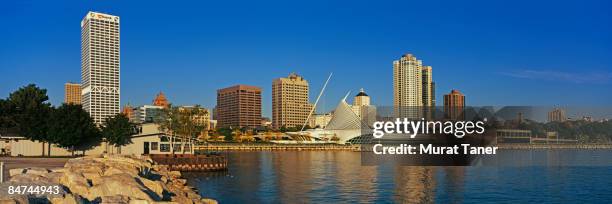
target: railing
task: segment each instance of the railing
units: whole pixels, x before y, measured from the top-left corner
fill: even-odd
[[[225,150],[234,151],[281,151],[285,150],[292,151],[298,150],[297,151],[307,150],[314,151],[330,151],[334,150],[341,151],[354,151],[359,149],[359,145],[350,145],[328,144],[285,144],[263,143],[211,143],[207,144],[202,144],[194,146],[195,151],[227,151]]]
[[[168,154],[157,154],[155,155],[150,155],[151,159],[160,165],[166,165],[169,170],[188,171],[218,171],[227,169],[227,160],[224,156],[220,155],[203,155],[181,154],[176,154],[172,155]]]

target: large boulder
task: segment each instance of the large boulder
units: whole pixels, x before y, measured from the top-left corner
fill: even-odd
[[[106,196],[123,195],[131,198],[148,200],[151,201],[156,200],[149,195],[150,190],[147,189],[143,186],[138,183],[135,178],[130,175],[126,173],[124,174],[116,174],[109,176],[104,176],[100,178],[101,180],[89,189],[89,193],[85,197],[89,200],[93,200],[99,197]]]
[[[26,172],[26,169],[24,168],[12,168],[14,169],[10,169],[9,172],[9,176],[12,177],[16,175],[22,174]]]
[[[87,180],[82,174],[68,171],[64,173],[63,177],[60,179],[60,183],[68,188],[72,193],[77,194],[83,196],[88,195],[89,191],[89,188],[91,188],[91,186]]]

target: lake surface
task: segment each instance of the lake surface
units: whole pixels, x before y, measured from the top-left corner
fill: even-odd
[[[185,173],[189,183],[198,189],[203,196],[215,199],[223,203],[391,203],[471,203],[475,202],[496,203],[524,203],[528,202],[549,203],[609,203],[612,198],[612,150],[510,150],[499,153],[495,160],[497,165],[489,165],[462,167],[434,167],[400,166],[389,164],[378,166],[362,166],[359,152],[286,151],[270,152],[229,152],[229,171],[221,173]]]

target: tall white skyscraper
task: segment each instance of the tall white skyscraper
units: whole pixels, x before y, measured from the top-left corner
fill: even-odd
[[[394,110],[396,117],[405,117],[415,119],[422,117],[422,112],[419,110],[423,103],[422,78],[422,61],[417,59],[416,57],[411,54],[405,54],[400,59],[393,62],[394,78],[393,82],[394,88]]]
[[[421,61],[411,54],[405,54],[400,59],[393,62],[394,74],[394,109],[396,117],[405,117],[415,119],[419,119],[423,117],[430,119],[434,116],[435,96],[435,84],[432,77],[432,66],[424,66]]]
[[[119,17],[117,16],[94,12],[88,12],[81,22],[81,46],[82,60],[81,83],[82,105],[85,110],[90,113],[96,124],[102,124],[105,118],[112,116],[120,112],[120,40]]]

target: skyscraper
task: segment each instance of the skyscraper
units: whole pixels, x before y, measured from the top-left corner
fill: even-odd
[[[548,121],[551,122],[563,122],[567,120],[566,111],[560,108],[556,108],[554,109],[548,113]]]
[[[83,107],[91,116],[96,124],[101,124],[105,118],[112,116],[120,112],[120,54],[119,17],[117,16],[94,12],[88,12],[81,22],[81,44],[82,64],[81,79],[82,103]]]
[[[243,85],[234,86],[217,90],[217,107],[216,118],[218,127],[226,127],[239,128],[246,127],[255,128],[260,126],[262,117],[261,112],[261,88],[253,86]]]
[[[65,83],[65,92],[64,103],[69,104],[81,104],[81,86],[80,84],[72,83]]]
[[[444,95],[444,108],[445,118],[451,120],[463,120],[465,119],[464,115],[465,105],[465,96],[457,90],[452,90],[451,93]]]
[[[276,129],[283,127],[301,127],[306,121],[313,105],[309,103],[309,85],[307,80],[300,76],[292,72],[287,78],[278,78],[273,81],[272,86],[272,126]]]
[[[400,59],[393,62],[394,73],[393,77],[394,93],[394,111],[396,116],[417,119],[424,117],[429,111],[429,107],[435,106],[435,100],[434,93],[435,93],[431,66],[423,66],[423,62],[411,54],[405,54]]]
[[[422,100],[423,104],[422,109],[424,113],[424,117],[430,119],[434,117],[435,105],[435,98],[434,94],[435,94],[433,78],[432,77],[432,67],[430,66],[423,66],[422,69]]]

